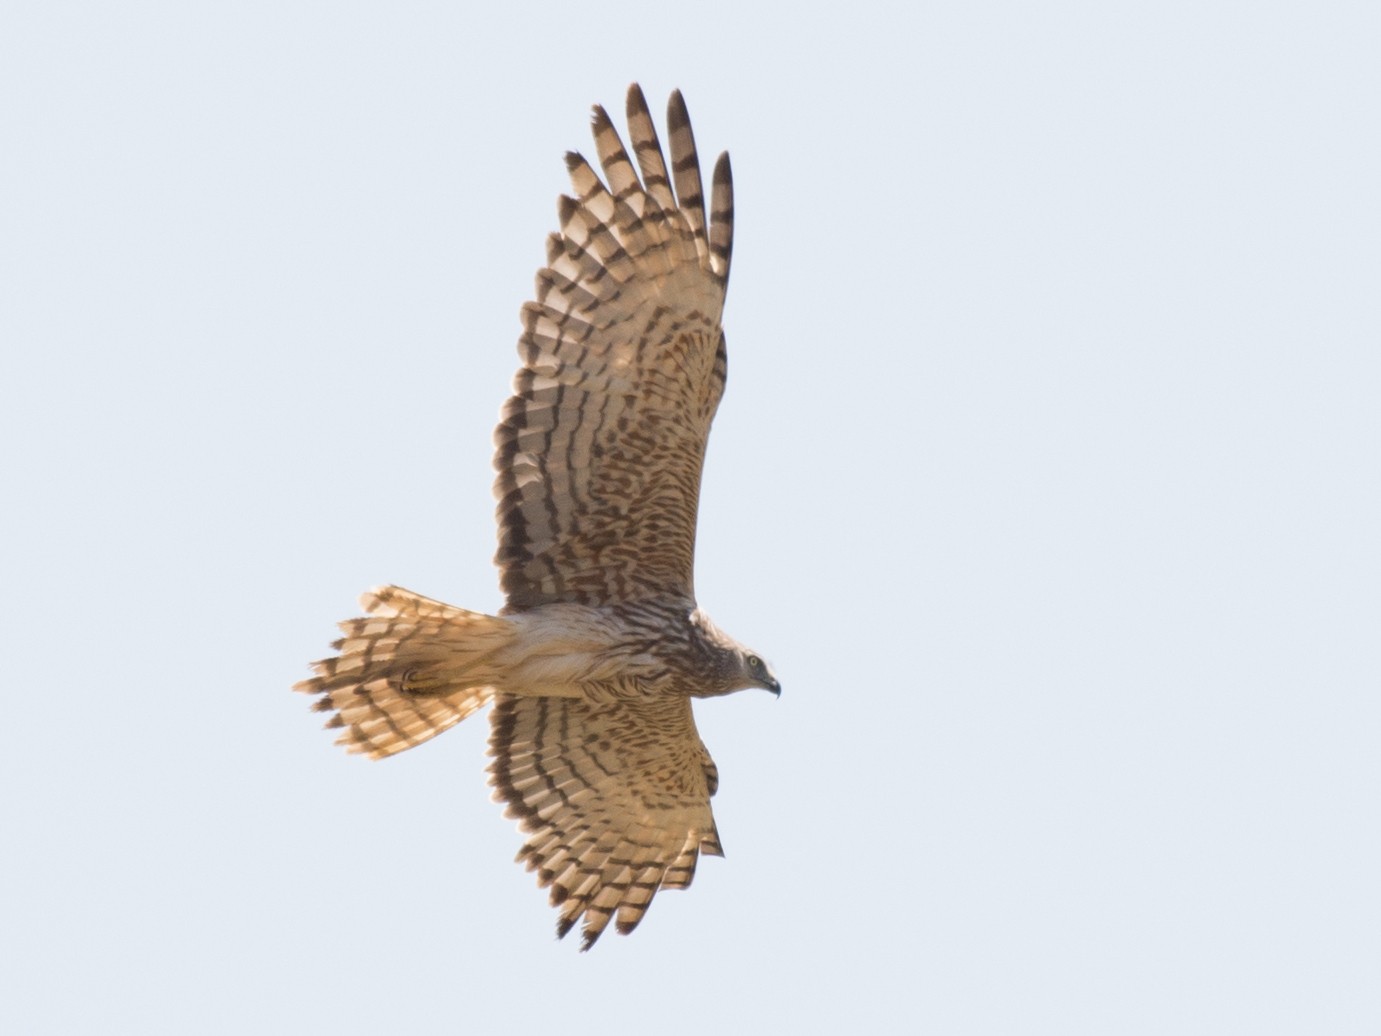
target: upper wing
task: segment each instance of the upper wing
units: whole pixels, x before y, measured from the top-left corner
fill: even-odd
[[[529,838],[517,857],[538,873],[539,885],[551,887],[551,903],[561,909],[557,935],[563,936],[584,916],[583,949],[589,949],[613,917],[623,935],[636,928],[658,888],[685,888],[690,884],[700,852],[723,855],[708,800],[718,782],[716,770],[696,731],[689,699],[678,697],[596,706],[574,699],[522,698],[499,694],[492,715],[490,782]]]
[[[594,110],[594,138],[607,185],[578,153],[566,156],[576,196],[560,199],[560,232],[548,238],[548,265],[537,274],[536,301],[524,306],[519,369],[495,436],[500,545],[496,559],[512,610],[560,600],[596,604],[658,596],[693,598],[692,571],[698,493],[706,440],[725,382],[726,360],[720,321],[729,270],[732,235],[732,182],[727,154],[720,155],[714,170],[710,223],[706,224],[698,158],[683,99],[677,91],[669,101],[670,176],[642,93],[635,83],[629,91],[626,111],[641,181],[604,109]]]

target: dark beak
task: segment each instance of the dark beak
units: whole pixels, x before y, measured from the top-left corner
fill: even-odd
[[[774,678],[768,678],[764,683],[765,688],[773,693],[775,697],[780,697],[781,693],[781,687],[779,682]]]

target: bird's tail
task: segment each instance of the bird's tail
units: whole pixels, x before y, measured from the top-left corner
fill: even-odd
[[[367,616],[339,623],[344,636],[332,645],[339,655],[312,664],[317,676],[294,685],[294,690],[320,696],[312,708],[333,714],[325,726],[344,729],[337,741],[349,751],[380,758],[408,749],[441,733],[489,702],[495,693],[492,682],[497,674],[488,660],[514,640],[518,632],[510,620],[458,608],[392,586],[373,589],[360,598]]]

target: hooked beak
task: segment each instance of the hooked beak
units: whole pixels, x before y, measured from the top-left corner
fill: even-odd
[[[781,694],[781,686],[778,680],[773,677],[769,677],[763,684],[766,689],[772,692],[775,696],[779,698]]]

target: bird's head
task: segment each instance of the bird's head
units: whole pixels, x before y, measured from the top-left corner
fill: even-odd
[[[720,695],[743,689],[762,688],[780,697],[781,686],[770,667],[763,658],[718,629],[703,613],[698,610],[691,616],[693,626],[700,632],[713,674],[706,682],[704,696]]]
[[[742,688],[756,687],[771,691],[776,697],[781,695],[781,686],[767,662],[758,655],[741,648],[740,655],[744,683]]]

